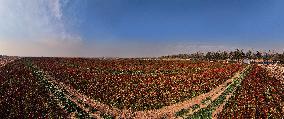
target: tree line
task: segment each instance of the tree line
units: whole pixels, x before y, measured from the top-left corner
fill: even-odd
[[[237,49],[234,51],[223,51],[209,52],[205,53],[199,52],[188,54],[182,54],[163,56],[159,58],[172,58],[189,59],[193,59],[212,60],[232,60],[239,61],[244,59],[263,60],[279,61],[283,63],[284,63],[284,51],[283,53],[279,53],[273,52],[269,50],[268,52],[254,51],[249,50],[245,52],[243,49]]]

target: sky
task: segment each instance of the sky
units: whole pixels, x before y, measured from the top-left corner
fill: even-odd
[[[209,51],[242,49],[263,50],[275,50],[280,52],[284,52],[284,1],[282,0],[0,0],[0,54],[23,56],[40,56],[73,57],[149,57],[183,53],[204,52]]]

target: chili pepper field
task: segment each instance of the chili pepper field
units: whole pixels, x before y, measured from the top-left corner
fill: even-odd
[[[282,70],[277,70],[278,73],[273,72],[268,66],[259,66],[252,64],[233,63],[183,60],[175,60],[127,58],[63,58],[37,57],[23,57],[19,58],[6,59],[0,68],[0,114],[1,118],[221,118],[283,118],[284,112],[284,94],[283,75]]]

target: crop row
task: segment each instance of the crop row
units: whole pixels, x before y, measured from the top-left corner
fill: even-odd
[[[122,109],[142,110],[149,109],[155,109],[188,99],[197,95],[208,92],[234,75],[234,73],[242,69],[244,66],[237,64],[227,64],[216,62],[212,63],[208,62],[202,62],[194,63],[190,61],[175,61],[153,60],[150,61],[146,60],[131,59],[111,60],[91,59],[73,58],[26,58],[29,60],[36,66],[46,72],[60,82],[70,85],[81,92],[99,101]]]
[[[189,109],[185,110],[182,110],[176,113],[176,116],[181,116],[187,119],[198,118],[212,118],[213,115],[211,114],[219,107],[224,103],[225,103],[227,97],[233,95],[236,89],[241,86],[241,84],[242,80],[246,77],[249,72],[250,72],[251,68],[252,67],[248,66],[234,79],[233,78],[233,82],[232,82],[227,86],[223,92],[220,93],[222,94],[215,99],[213,100],[212,101],[210,97],[205,98],[205,100],[210,100],[210,104],[204,108],[202,108],[190,115],[187,115]],[[200,105],[196,104],[195,107],[193,105],[192,108],[193,110],[198,109]]]
[[[31,66],[27,61],[27,65],[29,65],[29,67],[33,74],[38,80],[41,85],[45,86],[46,89],[51,93],[52,93],[53,97],[57,100],[57,102],[63,106],[63,110],[64,109],[69,113],[73,113],[77,114],[75,116],[79,118],[91,118],[90,115],[80,108],[76,103],[69,99],[65,93],[53,84],[48,81],[44,75],[44,73],[39,70],[35,67]]]
[[[0,97],[1,95],[0,102],[0,112],[1,118],[68,118],[68,113],[59,106],[57,104],[55,98],[51,97],[49,91],[42,85],[38,82],[36,78],[25,64],[22,61],[18,60],[14,62],[4,66],[5,67],[0,68]]]
[[[283,103],[284,101],[284,89],[283,85],[281,85],[280,81],[275,79],[274,77],[270,77],[265,69],[262,68],[257,66],[254,66],[253,70],[251,72],[244,80],[241,85],[242,85],[237,91],[235,96],[231,97],[229,101],[225,106],[225,107],[218,117],[219,118],[275,118],[279,119],[283,117],[284,111],[283,107],[284,107]]]

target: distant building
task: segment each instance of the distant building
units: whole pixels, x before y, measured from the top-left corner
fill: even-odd
[[[251,60],[247,58],[245,58],[244,60],[243,58],[243,63],[247,64],[251,64]]]
[[[262,64],[270,64],[281,63],[278,61],[274,61],[270,59],[269,60],[259,59],[254,59],[256,60],[251,60],[251,63]]]

